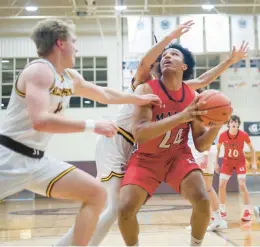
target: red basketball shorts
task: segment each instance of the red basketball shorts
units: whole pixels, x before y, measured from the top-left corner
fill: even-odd
[[[242,178],[245,177],[246,173],[246,164],[245,159],[233,160],[225,158],[223,158],[223,160],[221,170],[222,179],[228,178],[232,175],[233,171],[234,170],[235,170],[238,176]]]
[[[142,188],[151,196],[152,196],[155,191],[160,184],[160,183],[164,181],[178,193],[180,192],[180,186],[182,181],[191,171],[196,170],[201,170],[195,161],[191,153],[187,153],[181,154],[174,158],[167,155],[160,155],[146,154],[134,153],[130,160],[124,177],[121,186],[130,185],[137,185]]]

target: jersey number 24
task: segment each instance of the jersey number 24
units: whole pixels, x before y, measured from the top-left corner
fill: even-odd
[[[172,143],[168,143],[168,142],[171,137],[172,131],[170,130],[171,131],[167,131],[162,141],[159,146],[161,148],[167,149],[170,148],[171,144]],[[183,141],[182,132],[183,134],[183,129],[179,129],[175,138],[173,144],[179,144]]]

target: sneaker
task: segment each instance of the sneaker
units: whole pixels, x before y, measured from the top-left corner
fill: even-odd
[[[226,229],[228,228],[226,220],[222,219],[219,221],[212,222],[209,226],[208,225],[207,231],[216,231]]]
[[[225,212],[221,212],[221,215],[222,219],[226,220],[227,218],[227,213]]]
[[[255,216],[259,224],[260,222],[260,206],[255,206],[254,209]]]
[[[250,210],[245,210],[242,218],[240,219],[243,221],[250,221],[251,219],[251,215],[249,211]]]

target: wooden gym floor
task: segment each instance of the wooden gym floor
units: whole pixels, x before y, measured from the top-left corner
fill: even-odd
[[[48,246],[55,245],[56,241],[72,226],[76,214],[79,208],[79,203],[68,202],[49,199],[38,199],[34,201],[16,201],[4,202],[0,204],[0,245],[13,246]],[[154,197],[144,206],[139,214],[140,230],[140,245],[153,246],[180,246],[189,245],[190,234],[185,228],[189,223],[189,219],[191,212],[191,208],[188,202],[178,195],[160,195]],[[203,246],[255,246],[260,245],[260,223],[258,225],[254,216],[252,222],[242,224],[240,220],[240,215],[241,199],[238,194],[229,194],[227,206],[228,220],[229,229],[223,231],[218,233],[207,233]],[[120,246],[124,245],[116,223],[112,227],[110,232],[101,245],[108,246]],[[260,205],[260,194],[251,194],[251,199],[252,205]]]

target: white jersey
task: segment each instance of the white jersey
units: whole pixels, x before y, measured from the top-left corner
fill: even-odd
[[[111,138],[108,138],[104,136],[100,136],[97,142],[96,151],[96,160],[98,175],[102,181],[106,181],[110,176],[111,172],[120,176],[120,174],[124,173],[124,167],[127,163],[132,153],[133,149],[134,142],[134,138],[132,134],[132,116],[134,108],[134,105],[128,104],[121,106],[114,120],[119,128],[118,134]],[[133,92],[133,90],[129,88],[128,92]],[[100,150],[104,150],[101,153]]]
[[[10,101],[8,107],[6,111],[6,115],[2,126],[0,130],[0,133],[9,137],[32,148],[40,150],[45,151],[50,138],[51,138],[52,134],[37,131],[32,128],[32,123],[30,119],[24,93],[20,92],[17,88],[18,75],[15,85],[12,92]],[[50,89],[50,101],[49,112],[60,114],[69,104],[70,98],[73,93],[73,81],[66,70],[61,77],[58,73],[57,73],[53,65],[48,61],[44,59],[38,59],[33,61],[26,66],[27,67],[31,64],[38,63],[42,63],[46,64],[50,67],[54,74],[54,81]]]

